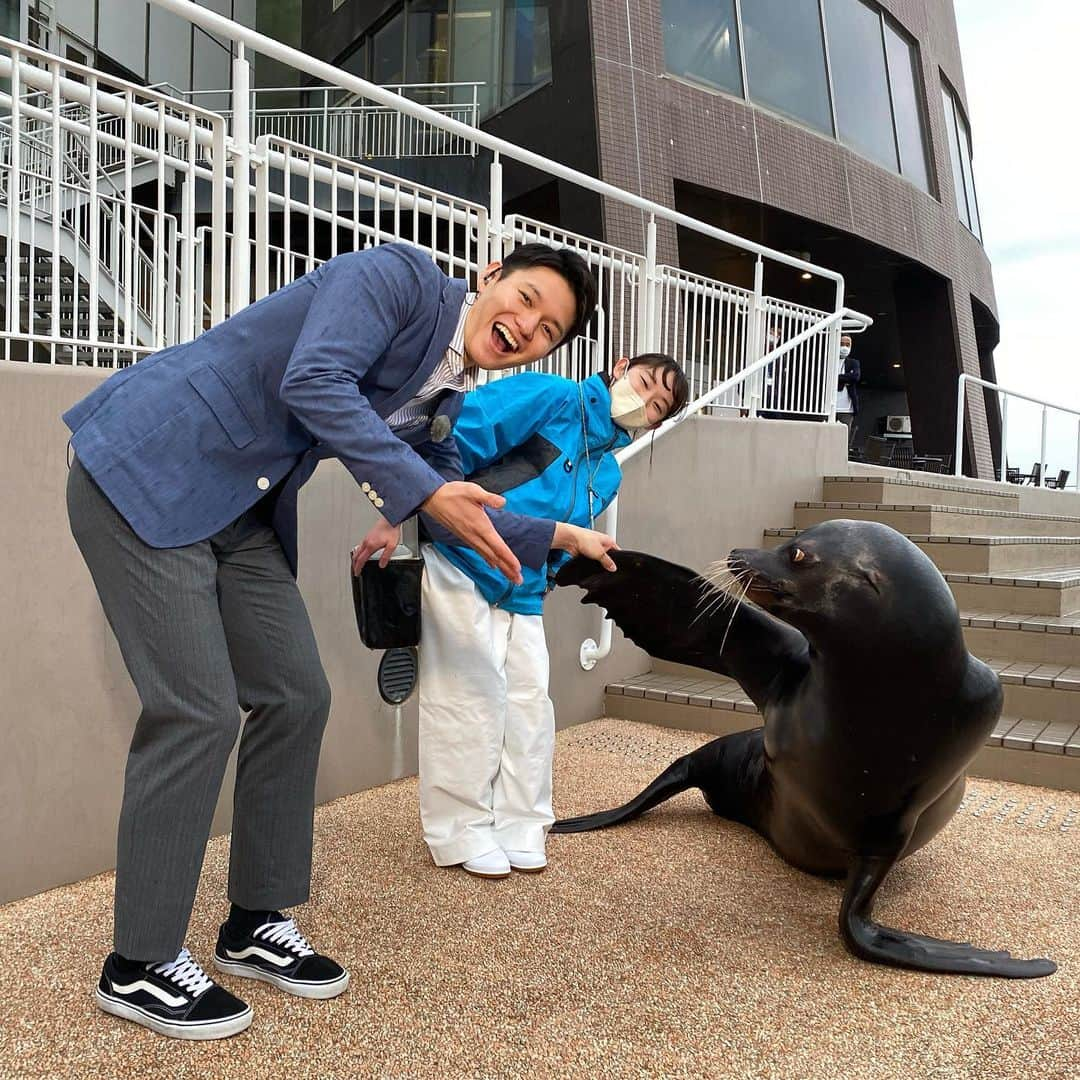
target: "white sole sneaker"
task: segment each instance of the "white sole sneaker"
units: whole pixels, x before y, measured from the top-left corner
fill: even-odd
[[[338,979],[328,982],[308,982],[288,978],[239,961],[222,960],[215,952],[213,959],[214,966],[223,973],[265,982],[295,996],[310,999],[325,1000],[337,997],[347,989],[350,979],[349,973],[345,972]]]
[[[105,1012],[141,1025],[161,1035],[179,1039],[204,1041],[226,1038],[246,1030],[252,1024],[253,1012],[249,1006],[244,1012],[228,1019],[197,1022],[171,1023],[152,1015],[138,1006],[112,998],[97,988],[95,992],[96,1003]]]

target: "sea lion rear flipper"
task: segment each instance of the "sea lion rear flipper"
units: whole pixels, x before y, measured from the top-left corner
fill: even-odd
[[[688,754],[673,763],[639,794],[622,806],[614,809],[556,821],[549,830],[553,833],[571,833],[589,831],[606,827],[634,819],[660,803],[693,786]]]
[[[966,974],[1010,978],[1035,978],[1053,974],[1058,968],[1052,960],[1042,958],[1027,960],[1013,958],[1007,951],[994,951],[977,948],[969,944],[934,938],[887,927],[873,921],[871,915],[876,892],[898,857],[858,856],[852,862],[840,913],[840,931],[845,944],[853,954],[867,961],[930,972]]]
[[[611,552],[618,570],[609,572],[592,560],[580,556],[567,563],[556,576],[556,585],[577,585],[587,592],[582,602],[599,604],[629,639],[656,658],[702,667],[735,678],[755,703],[761,706],[768,688],[788,663],[806,660],[807,642],[800,632],[754,606],[743,603],[733,609],[734,600],[717,603],[717,595],[703,578],[689,569],[643,553],[625,550]]]

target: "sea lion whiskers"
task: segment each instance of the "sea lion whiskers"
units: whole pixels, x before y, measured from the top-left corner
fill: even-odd
[[[691,625],[700,619],[709,615],[717,608],[730,601],[735,609],[747,591],[743,586],[753,574],[749,568],[743,568],[736,571],[731,570],[727,559],[722,559],[709,565],[700,577],[701,581],[698,611]]]

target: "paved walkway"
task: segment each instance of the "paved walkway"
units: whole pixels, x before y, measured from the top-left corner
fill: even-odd
[[[754,833],[712,817],[696,793],[687,793],[629,826],[601,833],[551,838],[549,872],[487,883],[432,866],[419,836],[414,779],[339,800],[317,811],[315,900],[299,912],[304,929],[353,971],[351,990],[335,1002],[301,1002],[260,984],[238,986],[257,1014],[249,1032],[210,1045],[173,1042],[96,1011],[90,996],[110,935],[112,876],[104,875],[0,908],[0,1077],[172,1078],[519,1077],[768,1077],[859,1080],[896,1077],[1033,1080],[1080,1077],[1080,796],[983,780],[970,782],[968,800],[946,832],[889,878],[877,913],[897,926],[1057,960],[1061,970],[1046,980],[1018,982],[912,974],[859,963],[844,952],[835,929],[841,887],[787,868]],[[556,790],[558,811],[571,815],[620,803],[703,736],[607,719],[561,733],[557,745]],[[224,906],[225,841],[211,844],[188,944],[207,963]]]

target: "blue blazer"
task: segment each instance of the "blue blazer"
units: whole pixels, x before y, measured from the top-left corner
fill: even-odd
[[[407,518],[446,480],[461,478],[461,462],[453,437],[435,442],[426,428],[405,439],[392,433],[384,420],[417,393],[443,356],[457,326],[467,283],[446,277],[423,251],[397,243],[338,256],[189,342],[167,348],[113,375],[64,414],[76,456],[137,535],[153,548],[179,547],[209,538],[274,490],[273,525],[295,573],[297,492],[323,457],[338,456],[385,518],[395,525]],[[526,566],[544,565],[554,523],[495,511],[491,516],[506,541]],[[462,393],[446,392],[436,408],[452,422],[461,409]]]

